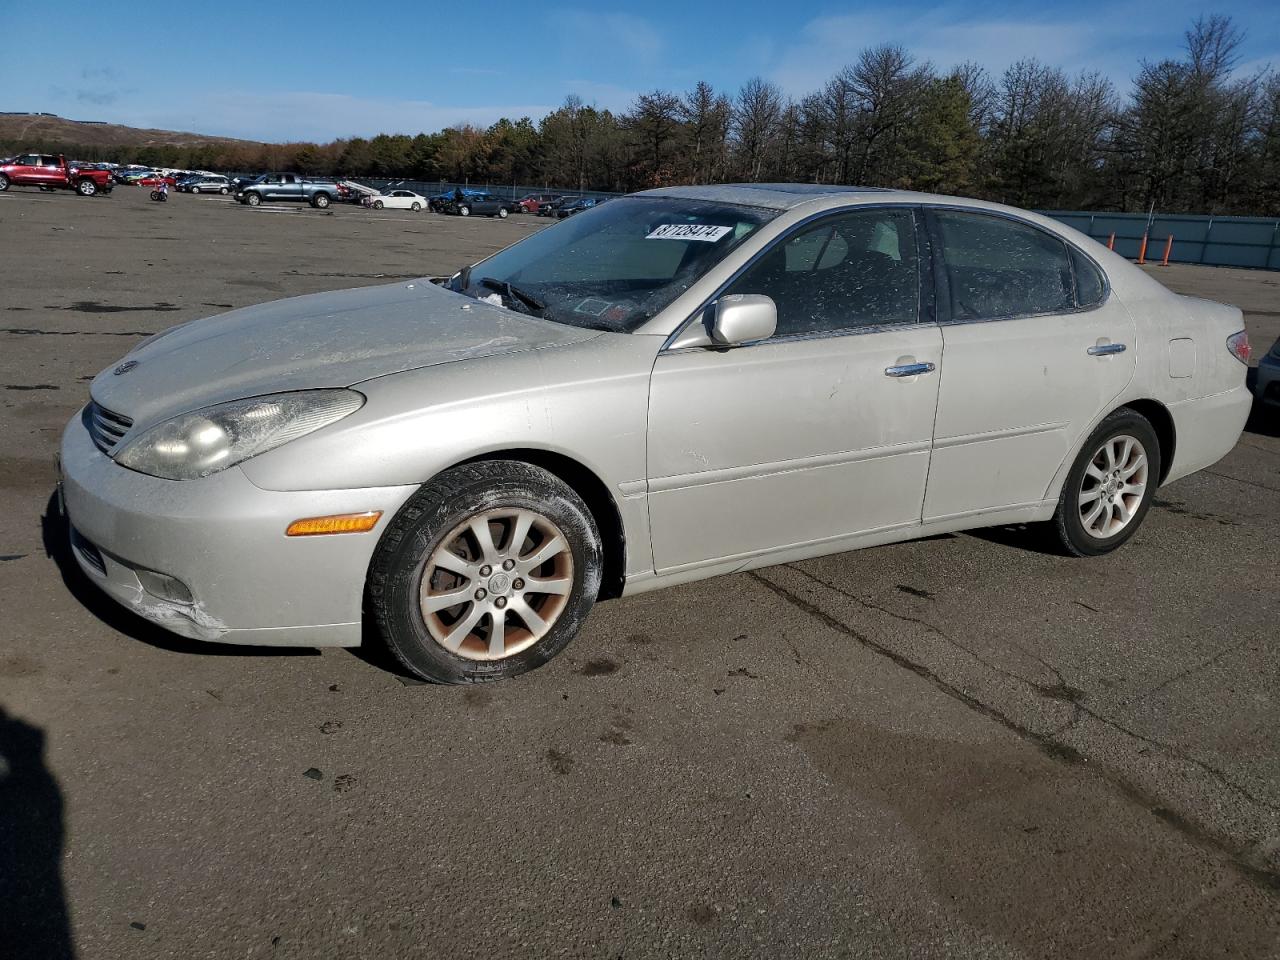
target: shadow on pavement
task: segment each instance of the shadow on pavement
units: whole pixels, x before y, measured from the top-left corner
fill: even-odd
[[[63,804],[58,784],[44,762],[45,737],[41,730],[12,716],[0,706],[0,955],[9,960],[68,960],[75,957],[61,873],[64,837]]]
[[[133,639],[170,652],[208,656],[319,656],[319,651],[312,648],[255,646],[198,641],[182,637],[158,626],[126,609],[93,584],[72,555],[67,518],[60,512],[56,493],[50,496],[41,520],[43,546],[47,556],[54,561],[68,590],[77,601],[105,625]]]

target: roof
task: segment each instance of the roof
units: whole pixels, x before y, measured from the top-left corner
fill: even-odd
[[[786,183],[736,183],[732,184],[696,186],[675,186],[644,191],[642,195],[699,199],[764,207],[780,210],[787,210],[818,198],[834,195],[876,194],[902,191],[893,191],[886,188],[844,185]]]

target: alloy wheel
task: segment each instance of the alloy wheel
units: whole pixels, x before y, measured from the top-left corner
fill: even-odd
[[[514,507],[489,510],[470,517],[447,534],[427,559],[418,593],[422,618],[433,640],[452,653],[471,660],[499,660],[519,653],[544,639],[565,609],[573,588],[574,562],[567,538],[554,522],[535,510]]]
[[[1129,435],[1119,435],[1107,439],[1092,457],[1083,474],[1078,500],[1081,524],[1086,532],[1095,539],[1109,539],[1127,527],[1139,510],[1146,492],[1149,474],[1149,463],[1145,448],[1139,440]]]

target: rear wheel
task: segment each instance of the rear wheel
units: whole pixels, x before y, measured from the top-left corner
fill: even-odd
[[[76,190],[82,196],[89,197],[95,195],[97,191],[97,185],[92,179],[83,179],[77,182]]]
[[[222,195],[226,195],[229,191],[227,187],[221,187],[218,192]]]
[[[601,552],[598,533],[588,509],[572,489],[552,474],[526,463],[494,460],[456,467],[424,485],[387,527],[371,563],[368,583],[369,607],[390,650],[407,669],[422,678],[445,683],[483,682],[517,675],[547,662],[571,641],[595,601],[601,578]]]
[[[7,190],[10,182],[7,176],[3,174],[0,174],[0,192]]]
[[[1107,416],[1087,440],[1066,479],[1053,522],[1063,547],[1075,556],[1098,556],[1117,549],[1134,535],[1146,516],[1161,475],[1161,453],[1158,439],[1149,421],[1133,410],[1121,409]]]
[[[319,193],[314,196],[312,200],[312,204],[315,208],[322,209],[328,208],[330,204],[330,199],[327,193]]]
[[[501,218],[507,218],[509,212],[506,207],[500,207],[497,215]]]

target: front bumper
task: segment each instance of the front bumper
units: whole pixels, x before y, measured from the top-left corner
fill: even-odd
[[[167,481],[121,467],[95,447],[78,413],[65,429],[61,445],[62,497],[73,532],[73,555],[88,577],[115,600],[154,623],[186,637],[232,643],[290,646],[354,646],[360,643],[362,598],[368,564],[384,527],[416,489],[413,485],[350,490],[268,491],[255,486],[237,466],[197,481]],[[283,534],[289,523],[302,517],[381,510],[379,524],[369,533],[290,538]],[[181,602],[148,591],[143,583],[156,584],[154,572],[179,581],[190,591],[191,603]]]

